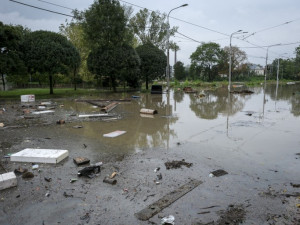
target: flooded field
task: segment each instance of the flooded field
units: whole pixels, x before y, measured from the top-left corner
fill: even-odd
[[[213,90],[200,90],[196,93],[187,94],[180,90],[172,90],[170,94],[154,95],[144,93],[106,94],[99,96],[84,96],[78,101],[71,99],[52,100],[55,107],[55,113],[40,115],[30,119],[25,119],[19,102],[1,102],[1,108],[7,108],[0,116],[0,121],[7,126],[0,129],[1,156],[28,148],[68,149],[70,153],[69,159],[56,166],[42,165],[42,174],[35,171],[35,178],[30,181],[18,177],[18,187],[0,192],[1,196],[0,224],[26,224],[80,224],[85,222],[79,218],[88,211],[91,218],[90,224],[160,224],[160,218],[171,214],[175,216],[175,224],[300,224],[300,189],[295,184],[300,184],[300,84],[272,86],[247,88],[253,94],[234,93],[228,94],[227,86]],[[201,185],[146,222],[138,221],[134,214],[179,186],[184,184],[190,179],[197,179],[203,181]],[[75,176],[78,170],[71,159],[78,156],[88,157],[92,163],[103,161],[104,167],[100,178],[88,179],[80,179],[75,183],[70,184],[69,179]],[[102,113],[98,107],[83,100],[111,100],[128,99],[128,101],[119,101],[117,107],[110,111],[107,117],[80,118],[79,115]],[[184,167],[178,170],[169,170],[164,167],[164,162],[183,159],[193,165],[189,168]],[[105,186],[101,179],[114,170],[118,171],[118,183],[115,187]],[[25,164],[19,163],[11,163],[6,158],[1,161],[6,170],[12,170]],[[210,172],[218,169],[224,169],[228,174],[221,177],[209,177]],[[117,130],[127,131],[123,135],[113,138],[102,137],[103,135]],[[158,186],[154,181],[156,176],[153,170],[159,166],[163,177]],[[155,109],[158,113],[154,115],[140,114],[140,108]],[[75,197],[61,199],[62,193],[69,191]],[[47,184],[41,177],[51,175],[53,182]],[[55,121],[64,120],[65,124],[57,125]],[[44,196],[49,189],[52,195],[48,198]],[[12,213],[19,215],[12,218]],[[56,213],[57,218],[51,217]],[[37,219],[34,215],[41,215]],[[28,215],[30,209],[32,216]]]

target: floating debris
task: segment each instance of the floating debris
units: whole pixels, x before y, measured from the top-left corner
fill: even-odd
[[[185,162],[184,158],[183,160],[179,161],[174,160],[170,162],[167,162],[165,163],[166,169],[177,169],[182,167],[180,166],[185,166],[189,168],[191,167],[193,163],[191,163]]]

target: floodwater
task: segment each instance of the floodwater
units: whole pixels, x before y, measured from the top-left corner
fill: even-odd
[[[227,88],[203,91],[206,97],[199,97],[195,94],[186,94],[181,91],[171,91],[170,94],[154,95],[141,93],[137,94],[140,98],[132,98],[131,102],[122,102],[109,113],[116,115],[112,118],[100,119],[85,119],[80,123],[85,129],[68,129],[68,132],[79,135],[83,138],[88,138],[96,142],[106,143],[125,153],[142,151],[144,149],[162,147],[167,149],[188,142],[201,143],[213,141],[216,145],[223,146],[231,145],[231,149],[242,150],[245,144],[251,142],[252,146],[258,148],[262,145],[270,146],[273,153],[279,151],[279,147],[283,145],[287,148],[294,143],[290,139],[294,131],[296,136],[300,134],[300,85],[279,85],[276,92],[276,85],[268,85],[264,91],[263,87],[250,88],[255,94],[232,94],[228,95]],[[100,109],[84,102],[65,101],[65,110],[70,110],[78,114],[100,113]],[[131,98],[131,94],[122,95],[114,94],[106,94],[92,99],[112,99]],[[116,130],[123,130],[128,132],[116,138],[106,138],[102,135]],[[155,115],[143,115],[139,113],[141,108],[156,109],[159,113]],[[258,143],[258,139],[262,136],[266,138],[262,143]],[[276,140],[281,140],[282,144],[276,145]],[[67,129],[74,125],[73,123],[66,127]]]

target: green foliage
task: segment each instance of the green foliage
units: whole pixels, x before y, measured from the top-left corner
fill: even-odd
[[[140,46],[136,48],[136,50],[141,60],[141,72],[143,80],[146,82],[146,88],[148,91],[148,83],[156,79],[160,79],[164,76],[167,63],[167,58],[163,51],[154,46],[152,43],[147,43],[145,44]]]
[[[99,47],[90,53],[87,61],[88,69],[93,73],[97,75],[102,84],[102,78],[109,77],[110,86],[116,90],[117,80],[122,80],[123,82],[127,81],[131,86],[135,87],[139,86],[139,77],[140,73],[139,68],[140,62],[139,58],[137,54],[133,48],[127,45],[119,46],[114,47],[106,46]]]
[[[44,73],[48,74],[49,76],[50,94],[53,94],[53,75],[60,73],[65,75],[69,73],[75,69],[79,67],[80,61],[80,56],[77,50],[71,42],[66,39],[67,38],[57,33],[46,31],[36,31],[26,35],[24,40],[23,47],[24,57],[25,61],[30,73],[34,73],[38,72],[43,74]]]
[[[20,45],[23,39],[23,28],[19,26],[17,27],[9,25],[5,25],[0,21],[0,74],[2,79],[3,89],[5,91],[5,82],[4,75],[10,76],[10,81],[18,80],[22,80],[22,77],[19,77],[27,70],[22,59],[22,53],[20,50]]]
[[[157,12],[153,11],[151,12],[146,8],[139,11],[135,16],[131,18],[129,24],[135,35],[139,43],[139,44],[143,45],[150,42],[155,46],[163,50],[167,49],[166,48],[166,44],[167,36],[168,24],[166,20],[166,14],[161,14],[158,10]],[[174,35],[178,28],[174,27],[170,29],[170,36]]]
[[[110,46],[108,47],[117,46],[121,46],[125,41],[127,36],[126,25],[127,19],[124,13],[124,9],[120,5],[119,1],[115,0],[95,0],[94,2],[88,9],[81,13],[75,12],[75,16],[82,24],[83,29],[84,33],[84,37],[89,44],[92,50],[93,49],[104,46]]]
[[[218,74],[218,70],[217,66],[221,61],[223,54],[224,56],[224,51],[221,49],[219,44],[211,42],[207,43],[203,43],[199,46],[197,48],[195,52],[190,56],[191,62],[191,72],[194,73],[196,72],[196,75],[200,75],[204,80],[212,81]]]
[[[185,80],[186,78],[186,74],[184,64],[182,62],[178,61],[174,66],[174,75],[175,79],[180,80]]]

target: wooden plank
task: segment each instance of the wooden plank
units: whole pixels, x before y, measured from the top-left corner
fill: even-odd
[[[119,103],[115,102],[114,102],[110,104],[105,107],[104,107],[100,110],[103,111],[107,113],[109,112],[116,107]]]
[[[149,219],[162,210],[167,207],[186,194],[198,186],[202,183],[202,181],[194,180],[189,181],[189,182],[175,190],[169,193],[157,201],[135,214],[136,217],[140,220],[145,221]]]
[[[54,163],[54,164],[58,163],[64,159],[69,156],[68,150],[48,149],[38,149],[28,148],[16,153],[12,154],[10,158],[11,160],[12,161],[19,162],[23,162],[42,163]]]

